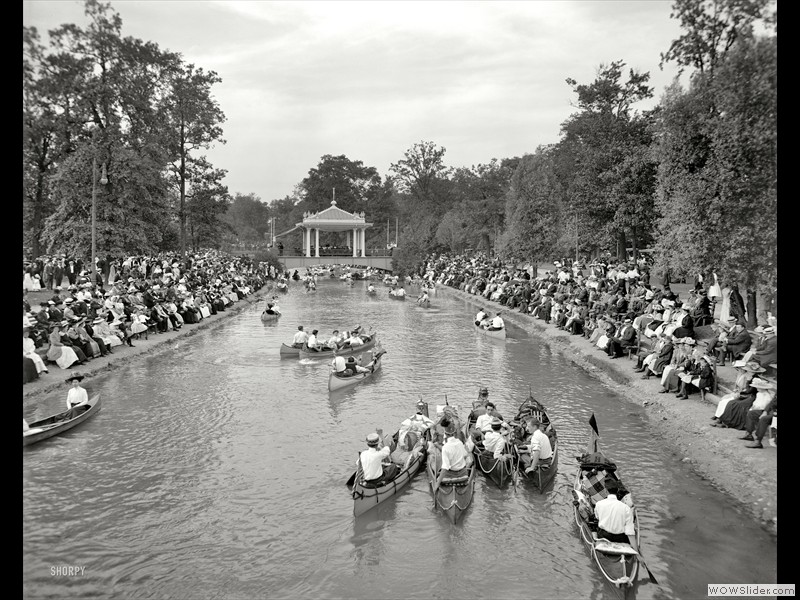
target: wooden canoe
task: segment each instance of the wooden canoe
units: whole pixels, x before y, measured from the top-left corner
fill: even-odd
[[[284,283],[279,283],[275,286],[277,290],[283,293],[287,293],[288,291],[288,284]]]
[[[273,313],[271,314],[264,311],[261,314],[261,318],[262,322],[269,322],[277,320],[282,315],[279,313]]]
[[[346,483],[354,503],[353,507],[354,515],[357,517],[397,494],[407,485],[425,463],[427,452],[427,441],[422,437],[414,446],[406,461],[395,478],[388,482],[382,482],[376,486],[369,485],[363,480],[360,460],[356,470],[350,477]],[[399,436],[399,430],[392,435],[395,445]]]
[[[331,371],[329,375],[328,386],[329,391],[335,391],[343,388],[352,386],[364,380],[369,378],[377,371],[381,368],[382,358],[385,351],[381,349],[375,355],[373,369],[369,372],[362,372],[347,376],[343,376]],[[363,366],[369,368],[373,360],[369,363]]]
[[[427,308],[431,307],[430,306],[430,299],[423,301],[418,300],[417,303],[420,307]]]
[[[640,562],[638,552],[628,543],[611,542],[597,536],[597,522],[594,512],[594,504],[608,494],[602,483],[607,474],[619,480],[619,475],[613,462],[607,461],[605,468],[599,463],[588,464],[578,459],[579,463],[573,485],[573,503],[575,519],[582,539],[588,547],[593,559],[606,579],[616,588],[629,588],[633,586],[637,578]],[[596,456],[600,453],[599,441],[594,414],[590,421],[591,426],[586,454]],[[640,544],[639,523],[635,508],[633,509],[636,544]]]
[[[289,345],[282,343],[280,350],[280,356],[288,358],[295,357],[299,357],[300,352],[300,348],[294,347],[293,345]]]
[[[516,458],[512,444],[506,443],[505,454],[510,454],[512,458],[505,458],[495,459],[492,454],[485,451],[482,444],[473,445],[472,450],[478,469],[499,487],[503,487],[515,477],[517,471]],[[475,425],[478,416],[485,411],[479,397],[479,401],[473,402],[473,408],[468,417],[464,431],[465,439],[470,439],[470,431]],[[502,420],[502,416],[495,411],[496,416]]]
[[[467,468],[467,475],[455,478],[444,478],[438,488],[434,489],[434,485],[438,477],[441,467],[441,447],[430,440],[428,444],[428,453],[426,461],[426,470],[436,506],[444,513],[452,523],[456,524],[461,516],[470,505],[474,494],[475,480],[477,469],[475,459]],[[461,435],[458,437],[463,438],[461,422],[457,419],[456,424]]]
[[[397,295],[390,292],[389,293],[388,295],[390,299],[391,299],[403,301],[406,299],[406,295]]]
[[[535,418],[547,425],[545,431],[549,438],[553,453],[551,460],[546,464],[538,463],[535,471],[525,474],[525,463],[520,459],[515,446],[515,453],[518,458],[516,462],[519,473],[523,479],[531,482],[542,493],[554,479],[557,472],[558,462],[558,442],[556,430],[543,405],[530,395],[519,408],[513,424],[524,427],[524,421],[530,418]],[[522,443],[527,444],[531,435],[526,435]]]
[[[476,330],[483,335],[491,339],[504,340],[506,339],[506,327],[498,330],[493,330],[487,329],[481,326],[473,321]]]
[[[341,348],[337,349],[335,353],[331,348],[324,348],[318,351],[310,350],[305,343],[299,353],[299,359],[306,359],[323,360],[325,359],[332,360],[334,356],[347,356],[359,354],[364,351],[373,348],[377,342],[377,333],[371,335],[370,340],[359,346]]]
[[[30,428],[27,432],[23,432],[23,446],[27,446],[48,438],[58,435],[75,427],[95,415],[100,410],[101,404],[101,398],[99,394],[94,394],[89,400],[87,404],[78,408],[83,411],[74,417],[69,419],[66,418],[68,411],[64,411],[46,418],[28,424]]]

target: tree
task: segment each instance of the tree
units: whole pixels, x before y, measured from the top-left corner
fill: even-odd
[[[600,65],[597,78],[590,85],[579,84],[571,78],[566,81],[577,95],[577,107],[581,110],[562,124],[562,139],[555,151],[560,155],[552,163],[560,174],[564,193],[562,197],[572,217],[565,220],[560,226],[588,233],[590,245],[601,248],[609,246],[610,240],[616,240],[619,258],[624,260],[628,234],[635,238],[649,235],[655,165],[646,159],[651,139],[649,114],[641,115],[633,109],[635,104],[652,96],[652,89],[647,84],[650,74],[629,70],[627,80],[623,79],[624,62],[616,61],[608,65]]]
[[[348,212],[365,212],[380,194],[381,179],[375,167],[365,167],[361,161],[353,161],[342,155],[336,156],[324,155],[315,169],[311,169],[300,185],[303,211],[318,212],[329,207],[334,196],[338,207]]]
[[[708,74],[712,79],[716,65],[723,60],[736,42],[743,36],[748,37],[752,35],[754,23],[762,19],[777,26],[776,13],[770,13],[768,7],[775,3],[771,0],[675,0],[670,18],[678,19],[685,33],[672,42],[667,52],[661,54],[661,67],[668,62],[675,62],[682,67],[693,67],[698,74]]]
[[[222,124],[227,119],[211,93],[211,88],[222,80],[214,71],[206,72],[199,68],[176,61],[173,67],[168,70],[168,90],[159,104],[159,111],[165,121],[165,144],[170,154],[170,179],[177,193],[179,201],[177,216],[180,228],[181,252],[186,253],[186,202],[193,192],[193,188],[208,189],[210,174],[215,173],[215,179],[210,185],[217,188],[227,171],[210,169],[204,156],[195,156],[192,152],[209,148],[215,143],[226,143],[222,136]]]
[[[505,257],[512,257],[536,263],[544,261],[552,258],[554,246],[559,236],[560,202],[558,197],[560,185],[553,169],[553,148],[543,146],[538,148],[534,154],[523,156],[512,178],[506,201],[505,209],[507,228],[500,240],[500,254]]]

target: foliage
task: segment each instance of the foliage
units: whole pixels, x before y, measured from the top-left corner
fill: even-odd
[[[381,179],[375,167],[365,167],[361,161],[353,161],[342,155],[336,156],[324,155],[315,169],[311,169],[300,185],[301,208],[303,211],[316,212],[327,209],[335,198],[338,207],[350,213],[365,211],[375,202],[381,191]]]

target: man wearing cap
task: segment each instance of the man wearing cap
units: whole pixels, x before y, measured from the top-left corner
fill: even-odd
[[[613,479],[606,479],[605,484],[608,496],[595,505],[594,510],[598,520],[598,529],[597,534],[598,538],[604,538],[616,543],[629,543],[633,549],[638,552],[632,508],[618,498],[617,494],[620,489],[619,483]]]
[[[718,366],[725,366],[725,357],[728,352],[733,356],[734,360],[739,356],[746,353],[750,348],[752,343],[752,339],[749,333],[744,326],[733,317],[729,317],[729,329],[725,335],[724,339],[719,340],[720,347],[717,347],[718,340],[714,340],[709,347],[709,351],[716,350],[719,361]]]
[[[473,460],[472,453],[467,450],[465,445],[457,436],[457,429],[455,424],[451,422],[445,429],[445,441],[441,450],[441,467],[438,475],[433,487],[434,494],[444,478],[456,478],[461,477],[467,474],[467,468],[472,464]]]
[[[769,326],[763,329],[762,337],[757,346],[756,350],[751,358],[766,369],[765,375],[773,375],[774,369],[770,366],[777,363],[777,340],[776,331],[773,326]]]
[[[475,317],[474,321],[476,326],[484,326],[484,320],[488,319],[488,313],[486,313],[485,309],[481,308]]]
[[[384,459],[389,459],[392,451],[392,447],[383,445],[380,435],[374,432],[367,435],[366,442],[368,447],[367,450],[361,452],[356,464],[361,466],[363,473],[363,479],[368,483],[376,483],[381,480],[390,481],[396,476],[399,471],[398,466],[393,462],[384,463]]]
[[[494,417],[491,422],[491,429],[483,435],[483,443],[485,452],[492,454],[495,459],[503,459],[510,458],[511,455],[505,453],[507,438],[507,430],[503,429],[503,423],[499,418]]]

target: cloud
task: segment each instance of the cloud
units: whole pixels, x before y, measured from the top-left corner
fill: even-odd
[[[574,95],[565,81],[569,76],[584,84],[594,80],[599,65],[622,59],[631,68],[651,73],[655,97],[648,107],[654,105],[675,71],[659,72],[659,56],[680,33],[676,22],[669,19],[670,2],[565,1],[507,2],[388,2],[304,2],[190,1],[175,2],[111,1],[123,20],[123,34],[158,43],[161,48],[182,53],[184,59],[223,78],[213,91],[227,118],[223,134],[228,143],[206,153],[218,167],[229,170],[226,183],[232,193],[254,193],[266,201],[287,196],[324,154],[343,155],[378,169],[382,176],[415,143],[426,139],[448,149],[444,160],[452,167],[468,166],[532,152],[538,145],[557,142],[561,124],[573,111]],[[70,23],[85,24],[81,2],[36,1],[23,2],[23,24]]]

